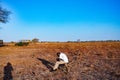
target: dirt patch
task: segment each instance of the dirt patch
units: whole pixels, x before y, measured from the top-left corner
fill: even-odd
[[[28,46],[19,47],[17,46],[12,45],[8,46],[0,47],[0,80],[3,80],[6,74],[11,74],[12,78],[12,79],[17,80],[94,80],[98,79],[103,80],[119,80],[120,78],[120,42],[87,42],[83,43],[82,42],[78,43],[45,43],[31,44]],[[58,52],[63,52],[67,54],[69,58],[70,63],[69,61],[68,68],[69,70],[67,74],[60,70],[58,70],[54,72],[50,72],[50,70],[53,66],[56,60],[56,53]],[[5,73],[5,65],[6,67],[8,62],[10,63],[13,69],[12,71],[11,69],[11,73]],[[9,68],[8,69],[10,72]]]

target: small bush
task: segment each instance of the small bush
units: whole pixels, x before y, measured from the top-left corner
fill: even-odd
[[[16,46],[26,46],[30,43],[26,42],[19,42],[14,45]]]

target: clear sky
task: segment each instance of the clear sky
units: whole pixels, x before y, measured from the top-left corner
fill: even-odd
[[[2,0],[1,4],[3,8],[7,8],[6,9],[11,11],[12,13],[10,16],[9,22],[5,24],[0,23],[0,28],[1,26],[0,33],[0,39],[2,39],[5,41],[18,41],[22,39],[30,39],[37,38],[41,40],[39,41],[75,41],[78,39],[83,40],[81,41],[88,40],[120,40],[120,0]]]

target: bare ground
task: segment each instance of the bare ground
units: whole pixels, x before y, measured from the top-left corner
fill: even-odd
[[[87,42],[83,43],[34,43],[36,44],[30,43],[30,45],[28,46],[22,46],[22,47],[11,45],[8,44],[8,46],[0,47],[0,80],[7,80],[6,77],[10,78],[10,77],[14,80],[120,80],[120,42]],[[56,53],[59,52],[63,52],[67,54],[69,58],[68,70],[67,74],[65,71],[59,70],[58,70],[54,72],[50,72],[56,60]]]

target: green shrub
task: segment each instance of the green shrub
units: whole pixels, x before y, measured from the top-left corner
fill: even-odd
[[[30,43],[26,42],[19,42],[14,45],[16,46],[26,46]]]

